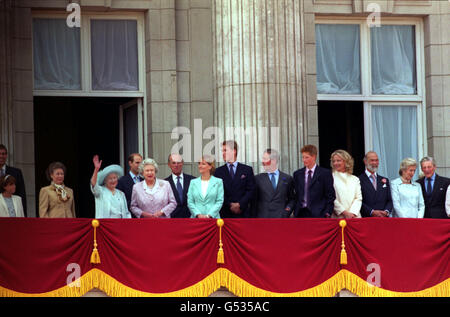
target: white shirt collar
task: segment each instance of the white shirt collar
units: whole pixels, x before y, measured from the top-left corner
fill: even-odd
[[[311,169],[307,168],[308,167],[304,167],[306,168],[306,172],[307,174],[309,170],[313,171],[312,172],[313,175],[317,166],[317,164],[315,164]]]
[[[371,172],[367,170],[367,167],[365,170],[366,175],[370,178],[372,174],[372,173]],[[377,173],[375,173],[377,172],[373,173],[373,176],[374,174],[376,178],[377,177]]]
[[[172,178],[175,185],[176,185],[178,180],[178,176],[172,173]],[[183,185],[184,176],[182,172],[179,176],[180,178],[181,185]]]

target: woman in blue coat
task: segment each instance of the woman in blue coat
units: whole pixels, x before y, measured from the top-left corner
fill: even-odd
[[[188,207],[191,213],[191,218],[220,218],[220,213],[224,200],[224,191],[222,179],[213,176],[215,169],[215,162],[214,157],[207,155],[203,155],[198,165],[199,172],[201,176],[192,180],[190,184],[187,196],[188,196]]]

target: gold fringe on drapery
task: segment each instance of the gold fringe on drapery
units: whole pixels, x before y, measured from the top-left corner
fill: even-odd
[[[97,228],[100,224],[98,220],[97,219],[93,219],[95,220],[92,220],[92,226],[94,229],[94,243],[93,241],[94,248],[91,255],[90,262],[90,263],[95,264],[99,264],[101,263],[100,258],[100,256],[97,248],[96,231]]]
[[[225,287],[232,293],[238,296],[245,297],[331,297],[343,289],[346,289],[359,296],[370,297],[450,297],[450,278],[434,286],[427,289],[415,292],[398,292],[387,290],[370,285],[368,282],[347,270],[342,270],[324,282],[316,286],[306,290],[289,293],[277,293],[262,289],[254,286],[230,271],[224,268],[218,269],[201,281],[187,288],[172,292],[164,293],[149,293],[133,289],[119,282],[112,277],[98,269],[94,268],[85,274],[78,280],[69,285],[75,285],[79,281],[79,287],[73,286],[65,286],[53,291],[35,294],[33,293],[22,293],[7,289],[0,286],[0,297],[78,297],[83,295],[94,288],[98,288],[109,296],[118,297],[205,297],[210,295],[221,287]]]
[[[217,263],[220,264],[224,264],[224,255],[222,239],[222,228],[224,224],[224,220],[219,218],[217,221],[217,225],[219,228],[219,248],[217,256]]]

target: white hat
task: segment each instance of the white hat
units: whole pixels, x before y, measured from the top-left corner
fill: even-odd
[[[123,176],[123,170],[121,166],[117,165],[110,165],[103,169],[104,170],[99,171],[97,178],[98,178],[98,183],[100,186],[104,184],[104,181],[109,174],[113,173],[117,174],[119,178],[122,176]]]

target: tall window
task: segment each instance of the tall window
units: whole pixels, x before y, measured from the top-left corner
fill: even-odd
[[[113,92],[118,93],[123,92],[126,96],[140,97],[144,96],[144,58],[143,21],[138,17],[131,14],[117,15],[83,15],[81,27],[68,27],[66,23],[66,15],[57,15],[35,14],[33,18],[33,49],[34,95],[54,95],[111,96]]]
[[[370,27],[365,20],[341,20],[319,19],[316,22],[317,91],[319,100],[342,101],[362,101],[364,105],[364,130],[366,151],[374,149],[380,156],[380,174],[392,178],[398,177],[398,170],[401,160],[406,157],[411,157],[417,160],[423,155],[425,135],[423,120],[424,106],[423,72],[421,59],[422,25],[421,20],[391,20],[384,18],[380,27]]]
[[[81,63],[80,40],[80,32],[79,28],[67,28],[65,19],[56,19],[43,18],[39,19],[33,19],[33,50],[34,72],[34,88],[38,90],[81,90]]]

